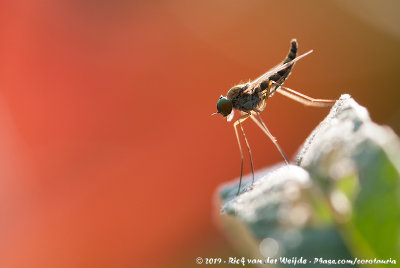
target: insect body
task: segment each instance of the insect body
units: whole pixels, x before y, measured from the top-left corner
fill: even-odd
[[[245,84],[236,86],[229,90],[227,94],[226,98],[231,101],[234,109],[247,113],[254,110],[257,111],[263,111],[265,107],[267,98],[274,93],[274,92],[286,79],[289,75],[294,64],[290,64],[283,69],[272,74],[264,80],[260,81],[260,80]],[[297,44],[296,40],[291,40],[291,47],[288,55],[283,62],[283,64],[287,63],[295,59],[297,54]]]
[[[241,182],[243,171],[243,151],[241,146],[237,129],[237,125],[239,125],[249,153],[252,173],[254,183],[254,172],[250,146],[247,140],[242,124],[242,122],[250,117],[272,141],[279,151],[287,164],[290,163],[288,159],[274,137],[271,134],[259,114],[265,109],[267,100],[270,97],[276,92],[280,93],[292,99],[309,106],[328,107],[332,106],[335,102],[335,100],[314,99],[291,89],[281,86],[290,74],[295,62],[312,52],[312,50],[300,56],[296,57],[298,48],[297,41],[293,39],[287,56],[283,62],[251,82],[234,86],[230,89],[225,97],[221,96],[217,103],[217,113],[219,113],[229,121],[233,120],[234,110],[238,110],[241,114],[233,124],[241,155],[241,173],[239,185],[238,194],[240,193]]]

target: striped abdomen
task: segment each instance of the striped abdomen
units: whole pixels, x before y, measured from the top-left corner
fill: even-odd
[[[268,82],[272,80],[272,81],[276,82],[271,86],[270,95],[269,93],[270,97],[278,87],[282,85],[289,75],[294,65],[293,63],[292,65],[291,65],[284,69],[279,71],[271,76],[268,80],[260,84],[262,90],[266,89]],[[296,58],[297,54],[298,47],[297,40],[292,38],[291,42],[291,46],[288,54],[284,61],[281,63],[284,64],[291,61]]]

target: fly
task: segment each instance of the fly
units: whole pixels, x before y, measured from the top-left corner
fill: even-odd
[[[253,181],[254,184],[254,171],[251,150],[241,123],[250,117],[257,125],[268,137],[274,144],[282,156],[287,165],[289,160],[279,145],[276,139],[269,131],[261,117],[260,113],[265,109],[268,98],[272,96],[276,92],[308,106],[323,107],[332,107],[336,100],[317,99],[312,98],[289,88],[282,86],[285,80],[288,78],[295,63],[299,60],[312,52],[312,50],[297,57],[298,45],[296,39],[293,39],[287,56],[282,63],[273,68],[254,80],[244,84],[240,84],[233,87],[228,91],[226,96],[221,96],[217,103],[217,112],[213,114],[220,114],[230,122],[233,118],[235,110],[239,111],[240,115],[233,124],[241,156],[241,172],[238,193],[239,195],[242,180],[243,170],[243,152],[238,133],[237,126],[239,125],[242,134],[245,140],[249,155]]]

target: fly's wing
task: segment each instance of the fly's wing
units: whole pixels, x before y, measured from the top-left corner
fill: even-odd
[[[290,69],[289,72],[287,75],[281,76],[278,80],[274,81],[272,79],[273,84],[272,84],[269,92],[267,93],[269,97],[273,95],[278,88],[280,88],[283,83],[287,78],[290,73]]]
[[[292,65],[299,60],[304,57],[313,52],[313,50],[311,50],[297,57],[291,61],[284,64],[281,64],[273,68],[262,75],[256,79],[250,82],[249,85],[248,89],[245,90],[244,93],[252,93],[256,87],[257,88],[260,84],[260,83],[266,80],[271,76],[276,73]]]

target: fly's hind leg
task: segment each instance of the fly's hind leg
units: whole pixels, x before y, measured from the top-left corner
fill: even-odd
[[[243,114],[245,115],[241,115],[235,122],[233,126],[234,128],[238,144],[240,150],[241,158],[241,172],[239,185],[237,194],[241,193],[240,192],[241,185],[243,172],[243,161],[244,157],[243,156],[243,152],[240,141],[239,136],[237,129],[237,125],[239,124],[242,133],[246,143],[249,154],[251,166],[252,174],[252,181],[254,184],[254,174],[253,163],[252,159],[251,150],[244,131],[243,127],[241,123],[247,119],[250,115],[251,114]]]
[[[331,107],[335,104],[336,100],[320,99],[313,98],[301,93],[289,88],[282,86],[281,85],[277,91],[277,92],[291,99],[303,104],[307,106],[322,107]]]

